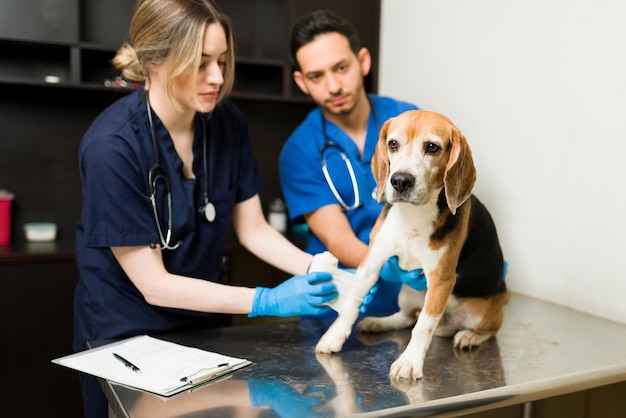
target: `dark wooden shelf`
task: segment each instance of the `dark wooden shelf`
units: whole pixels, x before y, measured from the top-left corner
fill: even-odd
[[[9,245],[0,245],[0,265],[11,264],[31,264],[56,262],[71,262],[75,260],[73,240],[62,240],[50,242],[33,242],[17,241]]]
[[[313,105],[313,101],[306,96],[297,97],[282,95],[277,95],[257,93],[243,93],[235,90],[231,93],[230,97],[236,100],[257,101],[261,101],[283,103],[296,103],[309,104]]]
[[[132,4],[126,0],[114,0],[104,3],[97,0],[52,0],[65,7],[62,20],[45,16],[34,16],[35,22],[24,28],[14,25],[0,32],[0,47],[4,51],[0,58],[0,84],[10,84],[81,89],[96,91],[111,89],[104,83],[115,80],[120,75],[111,62],[117,50],[124,41],[133,10]],[[291,73],[286,41],[290,23],[285,19],[290,0],[232,0],[222,5],[231,18],[236,31],[236,62],[235,97],[254,100],[289,101],[295,96],[297,102],[303,98],[290,83]],[[9,0],[7,4],[0,6],[0,14],[9,15],[15,13],[21,16],[25,10],[20,0]],[[69,35],[58,32],[61,24],[67,24],[67,20],[71,22],[73,32]],[[46,38],[46,33],[57,35]]]
[[[121,47],[121,43],[117,45],[111,44],[106,44],[91,42],[79,42],[76,46],[83,50],[91,50],[96,51],[109,52],[113,54]]]

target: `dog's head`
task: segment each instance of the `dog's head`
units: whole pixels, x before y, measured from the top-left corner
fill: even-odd
[[[469,197],[476,179],[476,173],[470,149],[465,138],[449,119],[438,113],[420,110],[405,112],[389,120],[383,125],[372,161],[372,169],[378,188],[377,200],[392,203],[399,201],[420,205],[428,203],[432,197],[444,187],[448,207],[453,214]]]

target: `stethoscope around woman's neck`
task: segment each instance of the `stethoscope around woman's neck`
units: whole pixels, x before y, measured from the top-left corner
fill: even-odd
[[[334,196],[345,211],[347,211],[358,208],[362,203],[360,197],[358,184],[352,163],[344,149],[337,143],[329,139],[326,128],[326,119],[320,111],[322,132],[324,139],[324,143],[320,149],[320,153],[322,169],[325,179]],[[352,185],[354,197],[354,201],[351,205],[346,203],[338,191],[329,173],[325,152],[330,148],[336,148],[345,164],[349,174]],[[377,128],[377,132],[380,131],[380,123],[377,113],[369,96],[366,95]],[[369,117],[368,124],[369,126]]]
[[[161,249],[173,250],[178,248],[183,242],[179,240],[174,244],[171,243],[173,233],[172,226],[172,194],[170,181],[163,167],[160,162],[157,140],[149,98],[148,91],[145,91],[145,99],[148,118],[155,161],[148,174],[148,178],[150,193],[149,199],[151,203],[159,237]],[[203,142],[203,160],[204,182],[204,204],[198,210],[208,222],[213,222],[216,217],[216,211],[215,206],[209,201],[209,191],[207,138],[206,133],[206,121],[200,120],[202,126]],[[167,209],[168,213],[167,230],[164,235],[157,208],[156,197],[157,182],[162,182],[166,190]],[[155,249],[158,244],[153,244],[149,245]]]

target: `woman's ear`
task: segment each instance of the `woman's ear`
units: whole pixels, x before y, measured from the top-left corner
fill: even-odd
[[[374,154],[372,158],[371,169],[377,185],[377,201],[382,203],[384,195],[385,186],[389,171],[389,161],[387,151],[386,139],[388,127],[391,121],[391,119],[385,122],[380,132],[379,137]]]
[[[444,180],[445,194],[449,209],[455,215],[456,209],[464,203],[469,198],[476,179],[476,172],[470,148],[465,138],[457,128],[453,127],[451,133],[451,139],[452,146],[449,159],[444,174]]]

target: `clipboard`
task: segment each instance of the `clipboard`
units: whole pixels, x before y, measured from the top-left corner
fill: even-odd
[[[251,364],[248,360],[225,355],[178,344],[145,335],[141,335],[52,360],[53,363],[102,378],[118,384],[168,397],[222,377]]]

